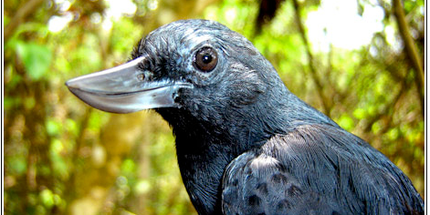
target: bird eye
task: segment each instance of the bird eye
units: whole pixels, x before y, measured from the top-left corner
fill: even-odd
[[[213,48],[209,47],[204,47],[197,51],[197,52],[195,56],[194,63],[195,66],[200,70],[204,72],[209,72],[213,70],[217,64],[218,59],[216,51]]]

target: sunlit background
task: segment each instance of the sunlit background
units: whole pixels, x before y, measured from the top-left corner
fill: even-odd
[[[155,113],[148,111],[125,115],[105,113],[86,106],[69,92],[63,83],[70,78],[115,66],[127,60],[131,51],[141,37],[160,26],[179,19],[198,18],[216,20],[247,37],[273,64],[288,88],[295,94],[333,119],[342,127],[366,140],[383,153],[406,173],[424,198],[424,149],[423,92],[424,0],[401,1],[397,0],[223,0],[91,0],[87,1],[51,0],[9,0],[4,2],[5,73],[5,214],[196,214],[183,187],[175,155],[174,138],[168,125]]]
[[[374,33],[382,31],[387,34],[390,44],[396,43],[393,26],[385,27],[383,23],[384,15],[384,9],[378,5],[377,1],[375,0],[361,6],[363,11],[359,14],[359,6],[357,1],[349,0],[321,0],[319,7],[309,12],[304,19],[313,48],[319,51],[327,52],[330,44],[335,47],[349,50],[358,49],[364,45],[368,45],[373,37]],[[122,16],[131,16],[136,13],[137,7],[131,0],[106,0],[106,8],[103,15],[103,22],[102,26],[104,30],[110,31],[112,27],[112,22],[118,21]],[[72,3],[66,0],[55,1],[63,15],[59,16],[52,16],[48,22],[48,29],[52,32],[58,32],[64,30],[74,17],[73,12],[68,11]],[[229,19],[226,24],[233,22],[236,17],[239,9],[233,7],[225,11],[225,17]],[[95,13],[90,16],[92,23],[97,24],[102,21],[102,15]],[[156,10],[158,7],[158,1],[148,1],[147,6],[149,10]],[[218,14],[209,12],[204,18],[211,19],[216,19]],[[423,14],[423,5],[419,9]]]

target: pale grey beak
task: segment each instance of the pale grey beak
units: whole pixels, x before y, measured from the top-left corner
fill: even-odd
[[[187,83],[167,81],[145,81],[143,77],[143,71],[139,68],[139,64],[144,62],[144,57],[140,57],[129,62],[113,68],[98,72],[78,77],[67,81],[66,85],[72,93],[86,103],[93,107],[104,111],[116,113],[127,113],[134,112],[145,109],[149,109],[169,107],[180,107],[175,101],[181,88],[193,88],[191,84]]]

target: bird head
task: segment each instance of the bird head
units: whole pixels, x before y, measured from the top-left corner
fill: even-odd
[[[158,112],[177,110],[184,111],[200,119],[222,124],[224,119],[256,103],[260,96],[274,88],[285,88],[273,67],[245,37],[214,21],[202,20],[181,20],[163,26],[155,30],[139,41],[132,54],[132,58],[129,62],[113,68],[71,79],[65,83],[72,93],[91,106],[104,111],[118,113],[127,113],[147,109],[161,110]]]

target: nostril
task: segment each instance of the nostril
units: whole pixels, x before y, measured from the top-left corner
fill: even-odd
[[[178,92],[173,94],[172,97],[175,103],[179,103],[180,102],[180,98],[179,94],[181,94],[182,90],[183,89],[179,89]]]
[[[176,94],[173,98],[175,103],[180,103],[180,97],[177,95]]]
[[[141,73],[137,75],[137,79],[140,81],[144,81],[145,79],[145,74]]]
[[[137,80],[142,82],[145,81],[150,81],[152,80],[154,75],[152,71],[146,70],[142,71],[138,71],[140,72],[136,75]]]

